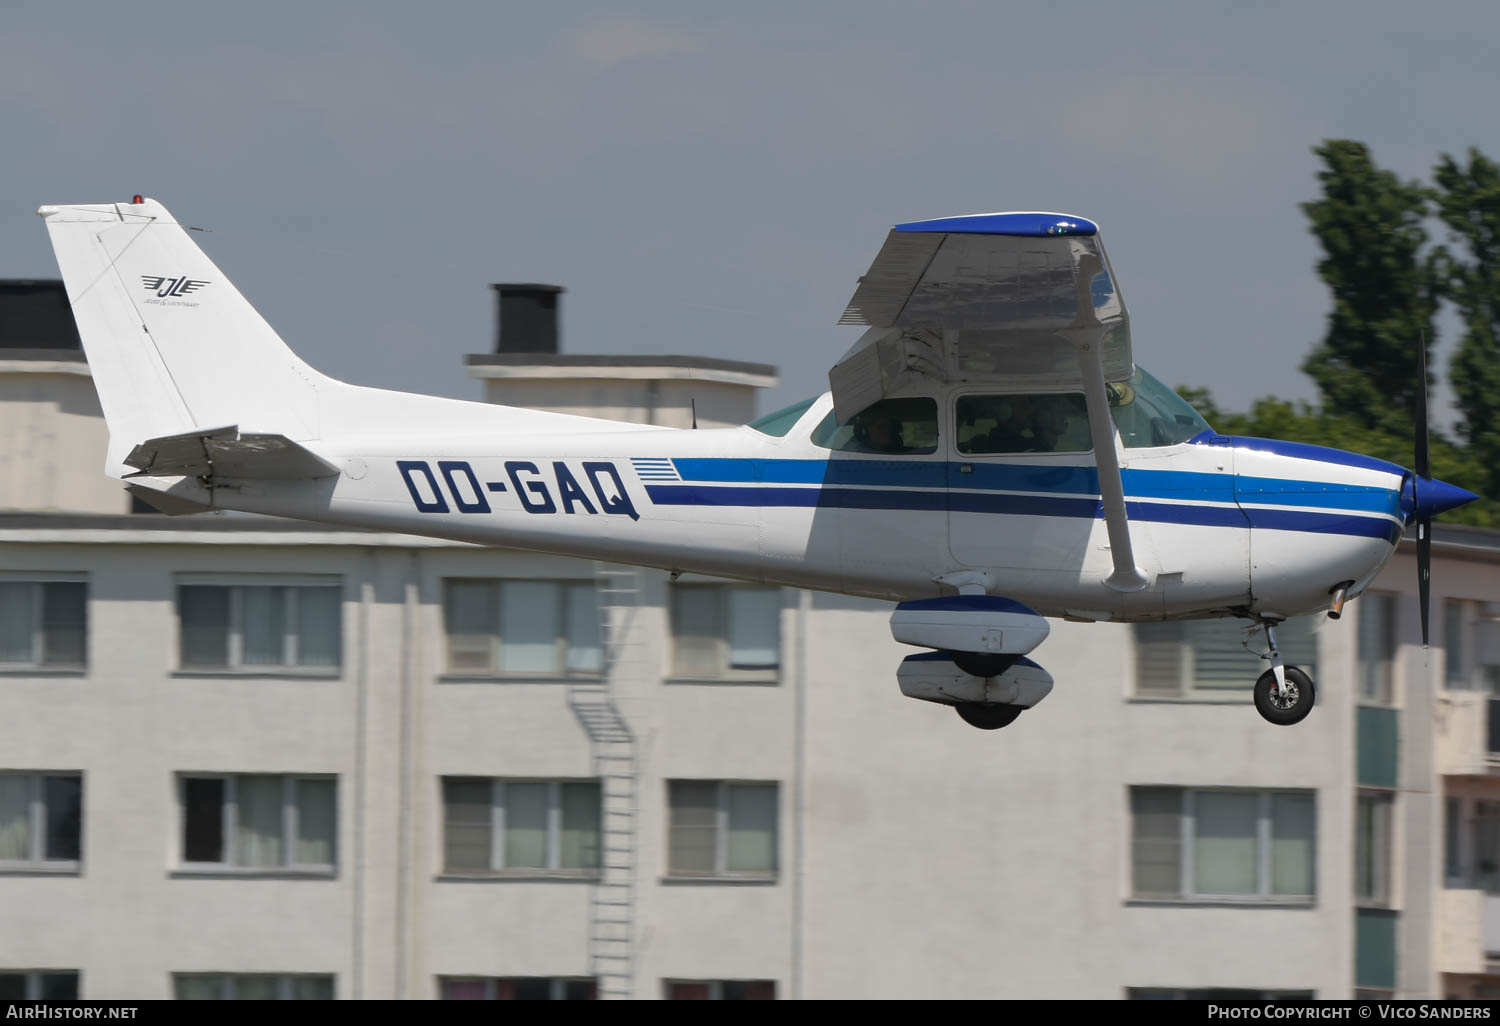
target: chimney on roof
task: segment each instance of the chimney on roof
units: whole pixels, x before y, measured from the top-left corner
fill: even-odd
[[[520,353],[555,354],[559,352],[558,299],[564,288],[553,285],[526,283],[522,284],[491,284],[496,294],[496,335],[495,352],[500,353]]]

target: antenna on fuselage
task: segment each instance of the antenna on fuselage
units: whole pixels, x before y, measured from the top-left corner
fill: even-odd
[[[690,406],[692,413],[692,420],[691,425],[692,429],[696,430],[698,426],[696,416],[696,406],[695,397],[690,396]]]

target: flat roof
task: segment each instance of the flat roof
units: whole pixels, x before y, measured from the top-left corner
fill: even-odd
[[[465,360],[469,375],[480,378],[508,378],[557,379],[608,378],[629,380],[666,379],[692,379],[761,387],[772,387],[779,383],[779,369],[774,365],[701,356],[598,355],[534,353],[484,353],[466,355]]]

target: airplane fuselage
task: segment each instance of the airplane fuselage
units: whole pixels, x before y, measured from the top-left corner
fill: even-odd
[[[180,496],[228,508],[900,600],[951,592],[955,574],[986,573],[988,587],[1052,616],[1121,621],[1231,613],[1284,616],[1325,608],[1332,588],[1350,581],[1357,595],[1391,555],[1403,525],[1402,468],[1366,457],[1314,447],[1210,435],[1167,447],[1124,450],[1123,477],[1137,559],[1148,579],[1145,589],[1118,592],[1105,584],[1112,563],[1091,454],[965,455],[946,445],[922,455],[836,452],[814,445],[808,435],[830,408],[826,394],[781,438],[748,427],[688,431],[595,422],[602,430],[505,437],[363,439],[347,448],[334,439],[304,443],[341,472],[317,481],[241,481],[209,491],[189,481],[171,489]]]

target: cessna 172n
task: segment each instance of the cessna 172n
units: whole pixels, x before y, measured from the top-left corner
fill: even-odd
[[[1047,616],[1100,622],[1236,616],[1265,631],[1270,667],[1254,684],[1254,705],[1271,723],[1298,723],[1315,704],[1313,680],[1279,657],[1275,626],[1293,614],[1340,611],[1388,561],[1407,523],[1417,521],[1425,643],[1430,518],[1476,497],[1429,475],[1424,405],[1415,471],[1357,454],[1299,444],[1218,435],[1186,402],[1134,364],[1126,309],[1094,223],[1051,213],[998,213],[900,224],[890,232],[839,322],[868,328],[830,372],[831,392],[734,429],[674,430],[354,386],[322,375],[297,358],[160,203],[137,196],[129,203],[42,207],[110,432],[106,472],[167,513],[228,509],[418,534],[896,600],[891,625],[895,640],[929,650],[903,660],[897,678],[904,694],[954,706],[964,720],[986,730],[1006,725],[1052,690],[1052,677],[1026,656],[1048,636]]]

